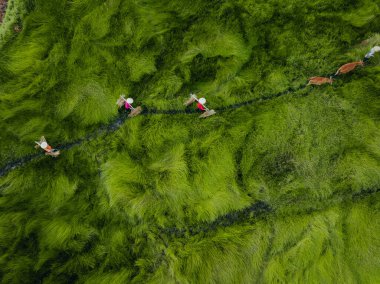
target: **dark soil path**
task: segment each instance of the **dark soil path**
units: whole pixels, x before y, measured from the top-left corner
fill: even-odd
[[[94,132],[76,141],[62,145],[58,145],[55,149],[62,150],[67,150],[84,142],[89,141],[103,134],[111,133],[119,129],[128,118],[126,114],[123,114],[117,118],[107,125],[104,125]],[[289,89],[283,92],[261,98],[257,98],[246,101],[228,106],[218,108],[214,108],[218,113],[229,110],[240,108],[249,105],[266,101],[280,97],[306,88],[306,85],[303,85],[296,89]],[[10,171],[27,163],[31,161],[45,156],[41,151],[40,153],[28,155],[17,160],[10,162],[0,169],[0,177],[6,174]],[[160,115],[192,114],[199,113],[194,109],[189,109],[175,110],[177,109],[166,110],[148,109],[145,106],[141,115]]]
[[[127,115],[123,115],[113,120],[109,125],[104,125],[94,132],[89,134],[81,139],[63,145],[59,145],[56,149],[61,150],[67,150],[73,147],[82,143],[93,139],[104,133],[111,133],[119,129],[122,125],[127,119]],[[274,94],[259,98],[255,98],[250,100],[218,108],[214,108],[217,112],[221,112],[235,109],[250,105],[259,103],[274,99],[300,91],[305,89],[309,86],[305,84],[295,88],[290,88],[282,92]],[[10,162],[0,169],[0,177],[5,175],[10,171],[27,163],[31,161],[44,156],[41,152],[37,154],[28,155],[17,160]],[[185,109],[177,110],[173,109],[169,110],[164,110],[148,109],[145,106],[141,115],[151,115],[164,114],[168,115],[185,114],[193,114],[198,112],[193,109]],[[325,77],[331,77],[335,79],[340,78],[335,74],[330,74]],[[369,63],[367,58],[362,60],[367,64]]]
[[[2,23],[4,18],[7,7],[7,2],[9,1],[5,0],[0,0],[0,24]]]

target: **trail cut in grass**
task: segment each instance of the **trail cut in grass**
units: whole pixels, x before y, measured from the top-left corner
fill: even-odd
[[[380,54],[376,53],[365,65],[335,79],[332,85],[306,86],[309,77],[333,75],[342,64],[363,59],[372,46],[380,45],[379,2],[368,0],[354,2],[321,0],[315,1],[206,1],[34,0],[10,0],[0,33],[0,164],[12,169],[0,178],[0,283],[379,283],[379,210],[380,162],[379,109]],[[202,120],[183,105],[191,92],[207,98],[207,106],[217,110],[217,115]],[[134,98],[134,106],[142,106],[144,113],[132,119],[117,111],[116,100],[122,94]],[[42,135],[63,153],[55,160],[32,147]],[[35,153],[41,153],[18,168],[13,161]]]

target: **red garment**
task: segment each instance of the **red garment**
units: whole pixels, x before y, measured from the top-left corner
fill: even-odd
[[[205,111],[205,107],[200,103],[198,101],[197,105],[198,109],[203,110],[201,111]]]
[[[44,150],[47,152],[51,152],[52,150],[52,148],[49,144]]]
[[[131,107],[131,105],[126,102],[125,103],[125,109],[130,109]]]

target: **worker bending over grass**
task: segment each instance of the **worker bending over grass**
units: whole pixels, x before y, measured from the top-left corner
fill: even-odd
[[[190,94],[190,98],[183,104],[187,106],[188,106],[197,101],[197,107],[199,110],[204,112],[203,114],[198,117],[203,118],[205,118],[209,116],[214,115],[216,112],[214,110],[210,110],[205,106],[206,100],[206,99],[202,97],[203,98],[198,99],[195,94]]]
[[[60,155],[60,151],[56,149],[53,149],[46,141],[45,137],[43,135],[38,143],[36,140],[35,143],[38,144],[34,147],[37,149],[40,147],[45,151],[45,155],[48,155],[54,157],[58,157],[56,156]]]
[[[132,105],[133,101],[134,102],[133,98],[129,98],[125,99],[125,98],[122,94],[118,100],[117,99],[117,104],[120,110],[124,105],[125,111],[131,110],[130,115],[129,113],[128,117],[133,117],[138,115],[141,113],[142,109],[140,106],[135,108]]]

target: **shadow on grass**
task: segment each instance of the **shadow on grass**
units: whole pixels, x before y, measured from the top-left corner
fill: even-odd
[[[84,142],[89,141],[93,139],[102,134],[111,133],[115,131],[120,128],[122,124],[126,121],[128,117],[125,112],[123,114],[108,125],[102,125],[99,129],[85,137],[67,144],[62,145],[56,148],[59,150],[67,150]],[[270,100],[274,99],[293,93],[306,89],[309,85],[305,84],[300,86],[297,88],[290,88],[282,92],[266,96],[260,98],[256,98],[242,102],[223,107],[214,108],[215,111],[220,112],[231,110],[239,108],[256,103],[264,102]],[[0,177],[5,175],[10,171],[27,163],[43,156],[41,152],[40,154],[29,155],[15,161],[10,162],[0,169]],[[186,114],[193,114],[198,112],[193,109],[167,110],[148,109],[145,106],[141,115],[156,115],[163,114],[167,115]],[[325,77],[334,77],[334,79],[339,78],[334,74],[329,74]],[[368,59],[364,59],[363,60],[368,64]]]

